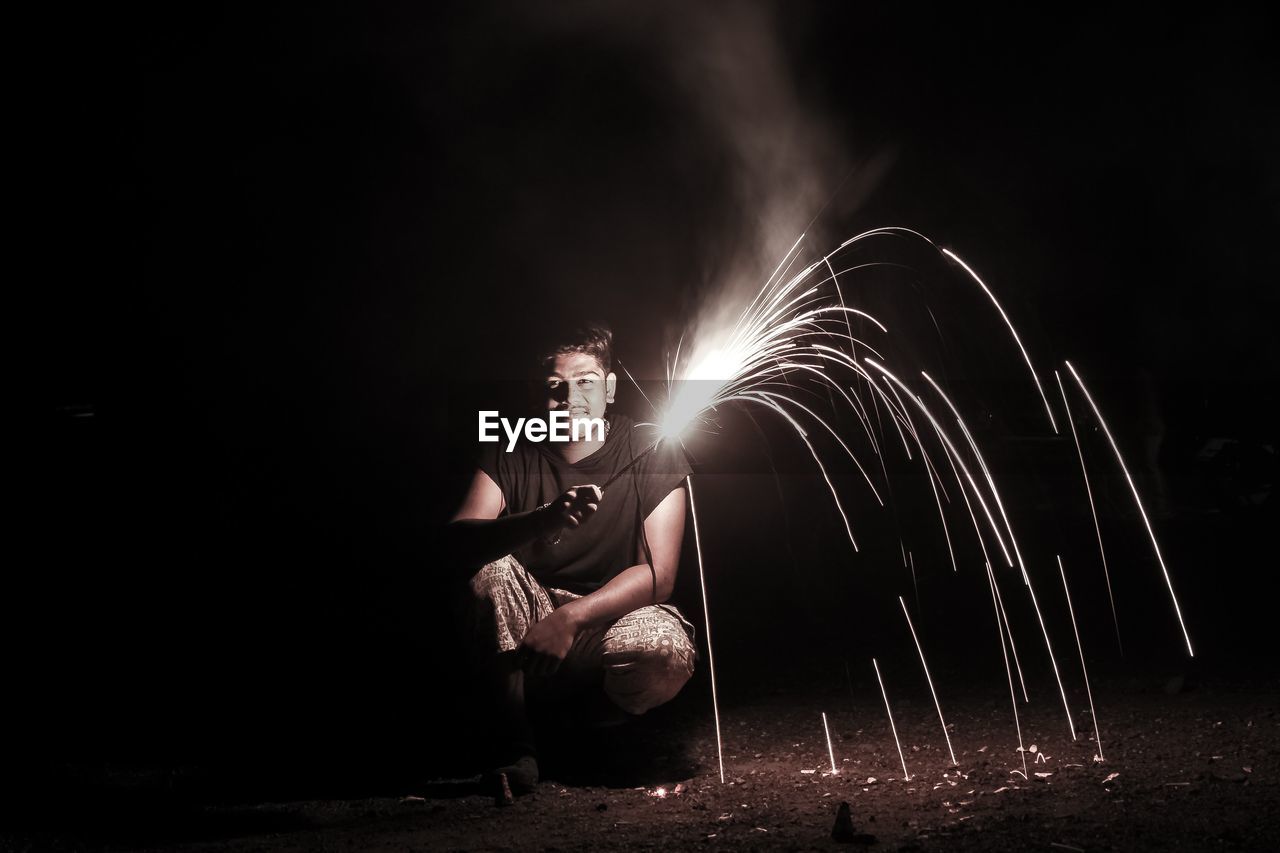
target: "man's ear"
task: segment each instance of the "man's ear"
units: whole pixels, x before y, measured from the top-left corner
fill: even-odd
[[[616,373],[610,372],[606,378],[606,404],[614,404],[616,388]]]

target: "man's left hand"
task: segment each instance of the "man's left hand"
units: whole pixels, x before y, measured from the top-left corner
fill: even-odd
[[[519,660],[528,675],[549,675],[555,672],[567,655],[580,628],[564,608],[559,608],[533,625],[526,633],[519,650]]]

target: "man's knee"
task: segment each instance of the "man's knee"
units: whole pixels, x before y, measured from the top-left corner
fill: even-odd
[[[623,710],[632,714],[642,714],[673,699],[693,675],[694,650],[687,637],[682,633],[674,636],[663,636],[653,648],[606,657],[605,693]]]
[[[518,646],[529,626],[537,617],[537,606],[531,599],[525,579],[521,577],[525,570],[514,557],[506,556],[485,565],[470,578],[468,586],[468,602],[466,622],[469,626],[468,631],[479,653],[483,656],[493,652],[507,652]]]
[[[474,602],[491,602],[505,591],[517,583],[515,575],[516,565],[513,557],[505,556],[483,566],[470,578],[469,586],[470,595]]]

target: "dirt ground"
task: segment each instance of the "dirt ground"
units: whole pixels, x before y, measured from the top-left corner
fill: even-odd
[[[927,697],[894,701],[893,710],[910,777],[906,780],[883,707],[852,691],[779,689],[722,706],[725,782],[719,782],[714,722],[703,696],[693,694],[622,727],[546,737],[543,781],[535,792],[503,807],[472,778],[385,781],[374,796],[201,803],[189,797],[156,801],[107,829],[83,823],[75,832],[28,831],[0,837],[6,849],[285,850],[380,850],[829,849],[848,846],[887,850],[1280,850],[1280,722],[1274,686],[1119,680],[1094,685],[1105,759],[1099,762],[1086,698],[1072,699],[1081,739],[1073,743],[1052,691],[1020,707],[1029,778],[1024,778],[1009,703],[993,693],[951,699],[944,707],[959,767],[951,767],[937,715]],[[831,837],[838,809],[844,801],[850,805],[854,839],[841,844]],[[832,733],[829,755],[820,712],[826,711]]]

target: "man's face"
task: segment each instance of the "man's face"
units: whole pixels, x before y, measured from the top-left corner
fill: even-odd
[[[613,403],[617,377],[611,372],[606,375],[598,359],[585,353],[569,353],[557,356],[546,379],[548,410],[567,410],[571,418],[603,418],[608,404]]]

